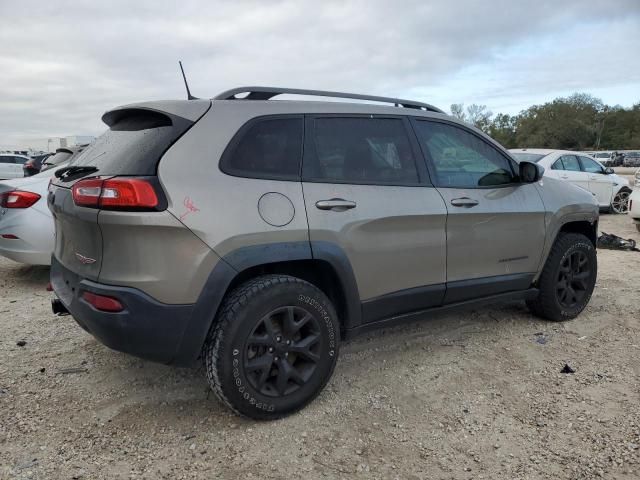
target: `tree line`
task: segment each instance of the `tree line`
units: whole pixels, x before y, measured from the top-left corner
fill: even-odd
[[[568,97],[562,97],[541,105],[534,105],[516,115],[499,113],[495,115],[484,105],[473,104],[466,107],[462,104],[451,104],[452,115],[475,126],[488,134],[507,148],[545,148],[575,150],[627,150],[640,149],[640,102],[627,110],[619,105],[613,106],[605,105],[601,100],[585,93],[575,93]]]

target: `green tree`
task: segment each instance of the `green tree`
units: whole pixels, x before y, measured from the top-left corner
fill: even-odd
[[[466,108],[463,104],[451,104],[452,115],[481,129],[507,148],[521,147],[578,150],[604,149],[615,150],[640,149],[640,103],[635,104],[632,108],[626,109],[620,106],[607,106],[599,99],[587,93],[575,93],[567,97],[559,98],[540,105],[534,105],[516,115],[501,114],[493,115],[486,106],[473,104]]]
[[[495,116],[488,129],[488,134],[495,140],[507,148],[512,148],[517,147],[516,134],[517,116],[513,116],[506,114],[502,114],[500,113]]]
[[[559,98],[551,102],[540,105],[535,105],[524,111],[518,116],[516,128],[516,143],[520,146],[562,149],[582,150],[594,147],[598,136],[598,118],[604,110],[604,106],[601,100],[587,94],[577,93],[567,98]]]

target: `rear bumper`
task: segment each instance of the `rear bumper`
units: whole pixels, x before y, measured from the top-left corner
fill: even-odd
[[[105,285],[82,278],[59,263],[56,258],[52,256],[51,283],[55,293],[79,325],[102,343],[113,349],[153,361],[187,366],[192,364],[197,359],[200,347],[191,342],[184,342],[184,337],[193,317],[194,305],[173,305],[161,303],[144,293],[134,288]],[[122,312],[112,313],[97,310],[81,298],[84,291],[118,298],[125,308]]]
[[[50,261],[50,253],[36,253],[25,251],[19,251],[11,250],[0,248],[0,256],[3,256],[15,262],[24,264],[29,265],[37,265],[48,266]]]

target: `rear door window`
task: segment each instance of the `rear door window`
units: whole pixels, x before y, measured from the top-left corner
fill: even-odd
[[[303,133],[303,116],[292,116],[290,117],[266,117],[255,119],[240,129],[223,154],[220,164],[221,171],[230,175],[244,177],[283,180],[299,180],[302,155]]]
[[[13,157],[14,156],[0,155],[0,163],[7,164],[13,164],[15,163]]]
[[[577,172],[581,171],[580,164],[577,157],[573,155],[563,155],[553,164],[552,169],[555,170],[576,171]]]
[[[403,119],[396,118],[346,117],[317,117],[310,120],[313,126],[311,136],[308,140],[309,151],[305,152],[303,175],[305,181],[329,183],[376,184],[387,185],[418,185],[420,180],[409,136]]]

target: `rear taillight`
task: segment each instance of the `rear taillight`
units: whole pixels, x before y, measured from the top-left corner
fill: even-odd
[[[124,308],[123,305],[116,299],[112,297],[100,295],[85,291],[82,295],[82,298],[88,303],[98,310],[109,312],[119,312],[125,309]]]
[[[72,188],[72,194],[74,203],[79,206],[92,207],[99,208],[99,201],[104,181],[101,179],[88,179],[77,182]]]
[[[154,186],[148,180],[136,178],[115,178],[104,180],[97,178],[78,181],[72,188],[74,203],[79,206],[116,210],[154,210],[160,205]]]
[[[31,192],[15,190],[15,191],[6,192],[0,195],[0,207],[5,208],[28,208],[35,204],[41,197],[41,195]]]

